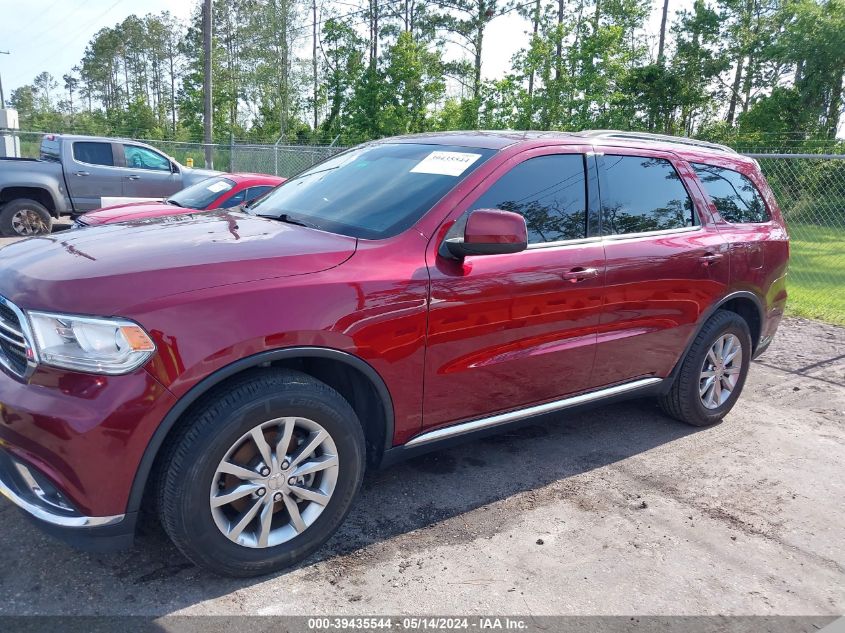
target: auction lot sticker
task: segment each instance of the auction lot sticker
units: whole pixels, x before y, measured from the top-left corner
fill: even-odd
[[[464,171],[480,158],[479,154],[445,151],[433,151],[409,171],[415,173],[434,174],[438,175],[457,176],[461,175]]]

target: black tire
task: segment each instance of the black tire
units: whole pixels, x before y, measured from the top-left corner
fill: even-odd
[[[326,542],[343,522],[361,485],[365,463],[365,441],[362,427],[353,409],[343,397],[327,385],[301,372],[268,368],[251,370],[204,398],[169,445],[169,451],[164,456],[161,475],[158,481],[158,506],[163,527],[176,546],[194,563],[221,575],[247,577],[265,574],[291,566],[306,558]],[[337,448],[338,460],[337,481],[330,499],[314,522],[290,540],[274,546],[259,548],[233,543],[215,524],[209,501],[209,491],[221,460],[242,435],[264,422],[286,416],[303,416],[315,421],[330,435]]]
[[[7,237],[25,237],[33,235],[42,235],[51,233],[53,219],[48,210],[42,205],[34,200],[26,199],[18,199],[5,204],[0,210],[0,235]],[[14,217],[22,211],[28,211],[34,213],[39,222],[39,226],[32,226],[33,232],[22,232],[15,228]]]
[[[694,426],[702,427],[717,423],[729,412],[739,398],[748,373],[752,351],[752,344],[750,330],[745,320],[734,312],[718,310],[706,323],[697,336],[682,362],[680,370],[668,392],[659,398],[659,404],[666,414],[678,420]],[[728,333],[736,335],[741,345],[742,355],[739,377],[729,397],[720,406],[711,409],[705,406],[699,391],[701,375],[708,352],[718,338]]]

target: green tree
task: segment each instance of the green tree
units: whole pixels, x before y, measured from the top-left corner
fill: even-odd
[[[382,129],[389,134],[422,132],[430,129],[428,114],[430,104],[438,102],[444,95],[445,89],[441,59],[439,53],[428,51],[423,43],[414,40],[410,31],[403,31],[386,55],[386,65],[384,79],[391,87],[389,106],[382,111]]]

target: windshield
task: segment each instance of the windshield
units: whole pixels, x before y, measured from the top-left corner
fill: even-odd
[[[249,212],[262,216],[301,222],[319,229],[367,239],[378,239],[392,236],[410,227],[447,193],[493,154],[495,150],[440,145],[396,143],[361,147],[336,156],[289,180],[252,206]]]
[[[184,189],[171,196],[167,201],[178,206],[193,209],[205,209],[221,196],[224,193],[229,191],[235,186],[235,182],[226,178],[220,177],[211,177]]]

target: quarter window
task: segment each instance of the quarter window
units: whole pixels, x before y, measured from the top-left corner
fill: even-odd
[[[630,156],[608,155],[604,157],[604,178],[601,184],[602,216],[603,233],[607,235],[636,233],[683,228],[697,224],[697,219],[692,202],[677,172],[668,160],[657,158]]]
[[[73,142],[73,156],[76,161],[93,165],[114,166],[114,163],[111,143],[103,142]]]
[[[124,150],[126,166],[130,168],[171,172],[171,167],[170,161],[163,156],[149,149],[137,146],[129,145],[124,145]]]
[[[771,218],[761,194],[749,178],[733,170],[710,165],[694,163],[693,167],[706,192],[713,202],[721,217],[728,222],[735,223],[759,223],[766,222]]]
[[[525,217],[529,242],[534,244],[586,238],[586,188],[584,158],[581,154],[558,154],[531,158],[517,165],[497,180],[473,205],[472,209],[491,208],[505,210],[519,213]]]

